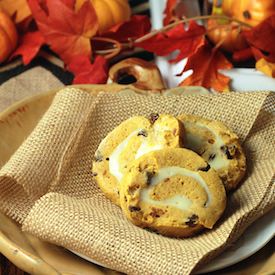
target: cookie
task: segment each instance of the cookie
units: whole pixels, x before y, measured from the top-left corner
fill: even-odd
[[[181,148],[167,148],[162,150],[151,152],[134,161],[122,180],[120,188],[120,205],[127,218],[134,224],[143,228],[147,228],[166,236],[175,237],[185,237],[192,236],[203,228],[212,228],[224,211],[226,204],[226,193],[223,184],[216,171],[210,167],[206,161],[193,151]]]
[[[93,173],[98,184],[107,197],[115,203],[119,205],[119,185],[123,176],[128,169],[130,163],[134,160],[149,152],[167,147],[178,147],[182,146],[183,134],[183,126],[174,116],[162,114],[163,115],[152,114],[150,119],[140,116],[133,117],[123,122],[111,132],[106,137],[100,144],[95,154],[95,159],[93,163]]]
[[[242,148],[238,140],[238,136],[234,133],[220,121],[210,120],[197,116],[184,114],[177,118],[184,124],[185,130],[185,147],[194,151],[204,158],[209,164],[213,168],[217,171],[224,184],[225,187],[228,191],[236,188],[243,177],[246,169],[246,159]]]

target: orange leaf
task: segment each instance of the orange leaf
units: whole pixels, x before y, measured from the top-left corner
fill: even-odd
[[[133,15],[129,20],[114,26],[101,36],[111,38],[122,42],[126,42],[130,40],[134,40],[146,34],[150,31],[151,27],[150,19],[148,16],[144,15]]]
[[[31,12],[28,5],[27,0],[0,0],[0,8],[4,9],[10,16],[15,16],[15,23],[19,23],[31,16]]]
[[[174,10],[176,6],[178,1],[176,0],[167,0],[166,6],[164,12],[165,17],[163,21],[163,24],[164,26],[169,24],[171,21],[174,15]]]
[[[228,69],[232,68],[232,64],[226,59],[222,53],[215,48],[211,48],[209,45],[205,45],[200,47],[196,53],[190,57],[189,57],[186,65],[183,71],[193,70],[193,74],[181,82],[179,86],[202,86],[206,88],[212,88],[219,92],[229,89],[228,85],[230,80],[228,77],[218,72],[219,69]]]
[[[71,63],[68,66],[69,71],[73,73],[75,77],[73,83],[76,84],[104,84],[107,82],[108,74],[107,61],[104,57],[100,56],[96,56],[94,63],[92,64],[89,57],[87,56],[75,56],[75,57],[71,59]]]
[[[275,14],[266,19],[256,26],[250,29],[243,32],[246,39],[249,44],[252,48],[254,55],[256,59],[263,58],[270,62],[275,62]]]
[[[33,58],[37,55],[41,47],[44,43],[45,42],[44,38],[39,31],[35,31],[37,32],[29,32],[27,33],[22,37],[18,47],[11,57],[12,58],[21,54],[24,65],[26,65],[30,63]]]
[[[275,75],[275,63],[272,63],[267,61],[263,58],[259,59],[256,63],[256,69],[262,72],[268,76],[273,77],[274,79]]]
[[[190,21],[187,31],[184,26],[180,24],[174,27],[165,33],[159,33],[152,37],[142,42],[136,43],[135,42],[135,46],[140,47],[146,50],[154,53],[161,56],[166,56],[171,53],[177,50],[179,51],[176,57],[169,62],[177,62],[193,54],[203,44],[205,39],[204,36],[206,30],[203,26],[199,25],[194,21]]]
[[[37,24],[39,29],[43,35],[47,44],[51,47],[51,49],[59,55],[67,65],[72,58],[77,55],[91,56],[92,50],[90,40],[96,33],[98,29],[98,23],[95,11],[90,1],[86,1],[80,9],[79,11],[75,12],[73,5],[74,1],[70,0],[46,0],[42,3],[38,0],[29,0],[30,9]]]

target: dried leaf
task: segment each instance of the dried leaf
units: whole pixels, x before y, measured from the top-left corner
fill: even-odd
[[[71,59],[71,63],[68,66],[68,70],[72,72],[73,73],[75,77],[73,83],[76,84],[104,84],[107,82],[108,74],[108,70],[107,61],[104,57],[100,56],[96,56],[94,63],[91,63],[90,58],[87,56],[80,55],[82,56],[76,56]]]
[[[165,18],[164,16],[163,25],[165,26],[169,24],[171,22],[174,15],[174,10],[176,6],[177,2],[177,0],[167,0],[166,6],[164,12]]]
[[[200,46],[203,45],[204,41],[205,28],[193,21],[190,21],[188,30],[184,29],[183,25],[178,25],[173,28],[165,33],[159,33],[151,38],[139,43],[136,43],[135,46],[140,47],[144,49],[154,53],[160,56],[166,56],[175,51],[179,49],[179,54],[170,62],[177,62],[195,53]]]
[[[112,38],[121,42],[128,42],[130,38],[131,39],[133,40],[138,38],[146,34],[150,31],[151,27],[151,25],[149,17],[144,15],[133,15],[130,20],[120,24],[116,25],[113,27],[107,32],[102,35],[104,37]]]
[[[249,47],[238,51],[234,51],[232,57],[232,59],[236,62],[240,62],[248,60],[252,58],[253,58],[253,53],[251,48]]]
[[[11,58],[20,55],[22,56],[23,64],[26,65],[30,63],[33,58],[37,55],[41,47],[45,42],[45,40],[41,33],[38,31],[34,32],[29,32],[23,35],[24,36],[19,39],[21,40],[18,47],[13,54]]]
[[[228,69],[232,68],[232,65],[217,48],[212,48],[207,44],[199,48],[197,52],[190,57],[189,57],[186,65],[183,71],[193,70],[193,74],[181,82],[179,86],[202,86],[206,88],[212,88],[219,92],[221,92],[229,89],[228,85],[230,80],[230,78],[218,72],[221,69]]]
[[[18,23],[22,22],[22,21],[31,16],[31,12],[28,5],[27,0],[0,0],[0,8],[4,9],[11,17],[15,16],[15,22]]]
[[[77,55],[82,55],[91,56],[92,50],[90,40],[96,33],[98,28],[98,23],[95,11],[89,0],[85,2],[78,12],[74,12],[73,1],[71,0],[48,0],[44,3],[42,3],[38,0],[29,0],[30,8],[40,31],[45,38],[46,43],[50,46],[52,50],[60,56],[66,64],[70,63],[72,58]]]
[[[275,62],[275,14],[274,14],[262,22],[258,25],[250,29],[243,32],[246,39],[250,46],[254,48],[253,52],[256,59],[262,58],[262,57],[271,62]]]
[[[263,58],[259,59],[256,63],[256,69],[262,72],[268,76],[271,77],[273,77],[274,79],[275,75],[275,63],[272,63],[267,61]]]

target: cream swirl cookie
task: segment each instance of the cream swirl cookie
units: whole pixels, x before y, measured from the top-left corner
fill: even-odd
[[[246,168],[246,159],[242,148],[238,140],[238,136],[234,133],[220,121],[210,120],[198,116],[183,114],[177,118],[184,124],[185,130],[185,147],[194,151],[204,158],[218,173],[223,182],[225,187],[228,191],[236,188],[238,184],[244,176]]]
[[[98,184],[107,197],[115,203],[119,205],[119,185],[123,176],[128,169],[131,162],[136,159],[149,152],[162,149],[168,147],[178,147],[182,146],[183,134],[183,127],[180,121],[171,115],[161,114],[162,115],[152,114],[150,119],[140,116],[133,117],[123,122],[105,137],[100,144],[95,154],[95,159],[93,163],[93,173]]]
[[[187,237],[193,235],[203,228],[207,228],[211,229],[223,213],[226,205],[226,194],[223,184],[216,171],[209,166],[201,157],[191,150],[180,148],[167,148],[162,150],[151,152],[134,161],[122,180],[120,188],[120,202],[122,209],[129,220],[139,227],[148,228],[163,235],[174,237]]]

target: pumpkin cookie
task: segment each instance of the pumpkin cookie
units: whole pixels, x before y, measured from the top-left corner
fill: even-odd
[[[220,121],[209,120],[198,116],[183,114],[177,118],[184,124],[185,130],[185,147],[194,151],[204,158],[209,164],[213,168],[217,171],[224,184],[225,187],[228,191],[236,188],[238,184],[241,180],[245,173],[246,167],[246,161],[244,153],[236,135]]]
[[[98,184],[107,197],[115,203],[119,205],[119,185],[123,176],[128,169],[131,162],[149,152],[162,149],[168,147],[178,147],[182,146],[183,134],[183,126],[174,116],[162,114],[163,115],[152,114],[150,119],[140,116],[133,117],[123,122],[111,132],[106,137],[100,144],[95,154],[95,159],[93,163],[93,173]]]
[[[226,204],[226,195],[224,187],[221,180],[215,170],[210,167],[201,157],[191,150],[179,148],[167,148],[162,150],[151,152],[134,161],[122,180],[120,188],[120,202],[122,209],[130,221],[143,228],[147,228],[167,236],[176,237],[187,237],[193,235],[203,228],[212,228],[224,211]]]

